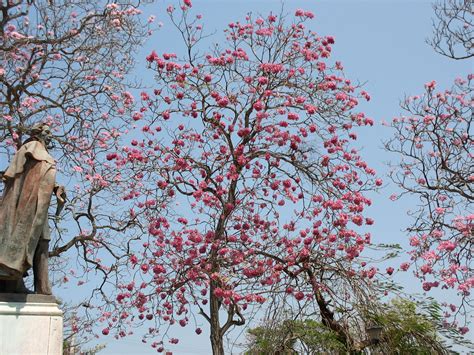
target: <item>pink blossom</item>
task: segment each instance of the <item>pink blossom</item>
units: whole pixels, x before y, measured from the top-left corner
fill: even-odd
[[[301,17],[304,16],[304,10],[300,9],[297,9],[295,13],[295,16]]]
[[[456,249],[457,244],[451,241],[441,241],[438,246],[438,250],[444,251],[443,250],[450,252]]]
[[[224,98],[219,99],[217,102],[220,107],[226,107],[229,103],[229,99],[226,97],[222,97]]]
[[[409,263],[405,262],[400,265],[400,269],[403,271],[407,271],[409,269],[410,265]]]
[[[432,269],[431,265],[427,264],[425,264],[421,266],[420,270],[421,270],[423,274],[432,273]]]
[[[291,120],[295,120],[295,121],[299,119],[299,115],[293,112],[289,112],[291,113],[288,113],[288,119]]]
[[[436,86],[436,81],[432,80],[434,81],[429,82],[425,84],[425,88],[429,91],[435,90],[434,89]]]
[[[262,102],[260,101],[258,101],[254,103],[253,107],[256,111],[260,111],[263,110],[264,106]]]
[[[264,85],[268,83],[268,79],[269,78],[265,77],[262,76],[257,79],[257,80],[260,85]]]
[[[304,293],[300,291],[299,291],[295,293],[294,296],[297,299],[295,300],[301,301],[304,297]]]
[[[446,209],[442,207],[436,207],[435,210],[436,213],[439,214],[444,214],[446,211]]]
[[[153,50],[150,55],[149,54],[146,58],[147,61],[151,63],[152,62],[156,61],[157,58],[158,60],[158,54]]]

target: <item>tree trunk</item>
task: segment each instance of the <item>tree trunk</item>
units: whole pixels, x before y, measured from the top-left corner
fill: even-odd
[[[210,336],[213,355],[224,355],[223,339],[222,338],[220,331],[218,329],[215,333],[211,328],[211,336]]]
[[[223,335],[221,331],[219,316],[220,300],[214,295],[214,291],[218,284],[215,280],[211,280],[210,285],[210,337],[213,355],[224,355],[223,339]]]

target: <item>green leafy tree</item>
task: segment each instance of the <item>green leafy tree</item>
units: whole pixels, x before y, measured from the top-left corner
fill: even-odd
[[[365,332],[360,333],[360,329],[352,332],[353,346],[348,348],[347,343],[341,340],[337,333],[316,319],[300,319],[291,316],[289,311],[271,319],[265,319],[265,324],[248,331],[247,355],[274,354],[339,354],[343,353],[362,354],[372,351],[385,354],[448,354],[453,352],[445,341],[448,337],[453,343],[458,341],[457,334],[452,332],[448,333],[441,328],[441,309],[436,303],[432,301],[421,304],[404,299],[398,298],[387,304],[374,304],[366,308],[367,312],[359,314],[360,319],[356,322],[366,324]]]

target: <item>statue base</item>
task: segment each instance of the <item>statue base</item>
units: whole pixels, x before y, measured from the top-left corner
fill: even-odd
[[[62,355],[63,349],[63,316],[62,312],[59,308],[56,300],[53,296],[32,294],[16,294],[4,293],[0,295],[0,354],[23,355],[35,354]]]

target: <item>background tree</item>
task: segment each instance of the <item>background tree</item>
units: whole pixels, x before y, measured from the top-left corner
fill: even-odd
[[[462,296],[461,310],[454,305],[450,306],[452,314],[463,313],[471,307],[470,290],[473,286],[472,251],[474,224],[474,169],[472,152],[474,145],[472,126],[472,79],[470,75],[467,80],[458,79],[453,89],[440,92],[435,91],[435,82],[427,83],[425,95],[407,98],[402,107],[411,115],[395,119],[392,124],[397,133],[387,145],[387,149],[402,156],[400,168],[392,173],[393,180],[400,186],[404,194],[416,195],[419,200],[418,206],[409,213],[415,218],[413,225],[409,227],[412,262],[416,268],[416,274],[423,282],[423,288],[426,292],[433,288],[454,289]]]
[[[445,0],[439,2],[434,5],[435,18],[433,22],[433,36],[428,42],[438,53],[453,59],[461,60],[470,58],[474,56],[474,34],[473,11],[472,1],[466,0]]]
[[[403,354],[407,353],[426,354],[447,354],[451,353],[449,348],[438,331],[442,327],[440,320],[442,319],[441,310],[436,304],[424,304],[425,309],[418,307],[414,302],[402,299],[395,299],[388,304],[384,304],[376,302],[365,306],[362,313],[357,314],[365,324],[377,325],[380,330],[378,334],[370,335],[376,328],[356,329],[353,335],[359,339],[359,346],[357,350],[347,348],[338,335],[315,318],[302,318],[301,315],[284,308],[276,311],[277,315],[267,316],[264,320],[264,325],[248,330],[249,340],[247,354],[315,354],[366,353],[370,350],[386,354]]]
[[[186,55],[180,58],[174,53],[152,53],[146,58],[156,77],[154,93],[143,94],[143,116],[137,116],[137,126],[143,138],[132,139],[129,146],[114,158],[120,162],[124,160],[137,172],[129,196],[139,196],[136,209],[148,227],[148,239],[143,245],[143,250],[129,259],[137,272],[134,283],[124,285],[118,297],[119,306],[107,320],[106,333],[113,327],[123,331],[120,314],[155,321],[156,325],[150,328],[149,336],[156,338],[161,332],[162,340],[152,342],[158,351],[164,351],[167,324],[188,325],[199,314],[209,323],[213,354],[224,354],[223,337],[231,327],[243,325],[252,307],[281,292],[292,294],[297,303],[315,299],[325,313],[325,320],[337,326],[331,315],[334,300],[348,303],[349,291],[342,294],[336,284],[353,283],[352,290],[364,291],[358,284],[373,277],[378,270],[355,262],[371,239],[360,227],[374,223],[362,213],[371,202],[363,193],[381,184],[350,142],[357,137],[352,127],[371,125],[373,120],[354,110],[360,98],[368,100],[370,96],[342,75],[342,65],[329,59],[334,39],[306,29],[304,22],[314,17],[309,11],[297,10],[294,17],[271,14],[265,17],[248,15],[244,21],[231,23],[225,31],[226,41],[207,52],[198,51],[204,38],[200,16],[190,17],[190,1],[185,1],[180,10],[167,8],[172,20],[182,35]],[[333,301],[325,298],[323,294],[330,294]]]
[[[459,328],[462,333],[469,331],[466,325],[472,305],[471,289],[474,284],[472,257],[474,229],[474,173],[473,152],[474,148],[473,113],[473,74],[469,74],[456,79],[452,88],[445,90],[437,90],[435,80],[425,84],[425,91],[422,95],[410,96],[403,101],[402,107],[407,115],[393,119],[392,126],[395,131],[393,138],[386,143],[386,150],[398,154],[400,160],[393,168],[391,178],[401,189],[401,195],[415,195],[418,199],[418,204],[409,213],[413,218],[413,223],[407,229],[412,247],[410,263],[401,264],[402,269],[406,270],[413,264],[416,276],[423,282],[423,290],[428,291],[434,288],[453,289],[460,295],[460,305],[453,301],[447,305],[446,317],[453,317],[454,321],[461,320]],[[436,51],[454,59],[464,59],[472,57],[472,4],[468,1],[448,1],[435,5],[435,12],[437,17],[433,39],[431,43]]]

